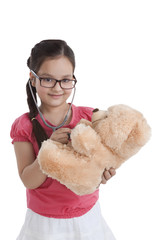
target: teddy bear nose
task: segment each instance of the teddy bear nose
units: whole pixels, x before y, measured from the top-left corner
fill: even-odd
[[[98,107],[97,109],[96,107],[93,111],[93,113],[99,111]]]

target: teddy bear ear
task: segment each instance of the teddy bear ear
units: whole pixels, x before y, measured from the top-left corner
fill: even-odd
[[[98,107],[97,109],[96,107],[93,111],[93,113],[99,111]]]

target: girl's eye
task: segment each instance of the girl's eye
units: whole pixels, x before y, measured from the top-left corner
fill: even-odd
[[[72,80],[67,79],[63,79],[62,82],[64,83],[68,83]]]
[[[52,79],[50,78],[43,78],[42,81],[47,82],[52,82]]]

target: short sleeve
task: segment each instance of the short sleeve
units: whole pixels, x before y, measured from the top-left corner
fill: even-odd
[[[93,110],[93,108],[89,107],[79,107],[79,111],[80,115],[81,118],[86,119],[90,121],[91,121]]]
[[[12,125],[10,133],[10,135],[12,139],[12,143],[21,141],[22,142],[31,142],[32,128],[32,124],[29,118],[27,113],[24,114],[15,120],[13,124]]]

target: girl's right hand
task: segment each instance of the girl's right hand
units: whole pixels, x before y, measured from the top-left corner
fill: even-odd
[[[55,132],[54,131],[50,137],[51,140],[56,141],[61,143],[66,144],[68,143],[70,139],[71,129],[67,128],[61,128],[57,129]]]

